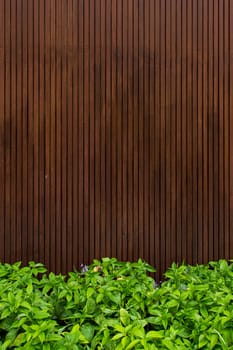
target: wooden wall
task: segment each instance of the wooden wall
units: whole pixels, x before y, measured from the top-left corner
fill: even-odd
[[[0,0],[0,259],[6,262],[35,260],[44,262],[50,270],[64,273],[82,263],[89,263],[94,257],[115,256],[123,260],[134,260],[141,257],[157,267],[158,277],[173,261],[204,262],[222,257],[233,258],[233,2],[229,0]]]

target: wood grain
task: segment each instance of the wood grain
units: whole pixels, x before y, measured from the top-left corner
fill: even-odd
[[[230,0],[173,0],[8,0],[0,0],[0,259],[7,262],[36,260],[45,263],[50,271],[66,273],[83,263],[89,264],[95,258],[115,256],[122,260],[136,260],[141,257],[156,266],[158,280],[172,262],[202,263],[214,259],[233,257],[233,157],[232,149],[233,131],[233,21],[233,6]]]

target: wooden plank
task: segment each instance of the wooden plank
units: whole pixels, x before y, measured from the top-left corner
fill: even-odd
[[[84,85],[84,20],[83,22],[84,14],[84,0],[80,0],[78,4],[78,21],[79,43],[79,51],[80,53],[78,57],[78,90],[79,94],[78,99],[78,116],[79,120],[78,131],[78,176],[79,180],[78,187],[78,197],[79,219],[79,227],[78,225],[79,239],[78,253],[80,264],[88,261],[84,259],[84,174],[83,170],[84,164],[84,116],[83,118],[84,110],[84,105],[83,101],[84,97],[84,93],[83,89]]]
[[[139,231],[138,235],[139,253],[138,251],[139,256],[143,256],[145,247],[144,246],[145,242],[144,241],[144,96],[145,98],[144,91],[144,29],[145,31],[144,22],[144,4],[143,0],[139,0],[138,20],[139,30],[139,102],[138,106],[139,120]]]
[[[62,11],[61,15],[62,27],[62,36],[61,40],[62,46],[61,76],[61,140],[61,193],[61,215],[62,213],[61,222],[61,227],[62,231],[61,236],[61,261],[62,273],[65,273],[67,270],[67,243],[68,245],[67,238],[67,164],[68,153],[67,146],[68,138],[67,121],[68,117],[67,113],[67,63],[67,56],[68,52],[67,41],[68,31],[67,33],[68,21],[68,17],[67,6],[65,2],[62,2]]]
[[[170,104],[171,108],[169,114],[170,112],[170,160],[171,182],[170,189],[171,193],[170,197],[171,203],[170,231],[171,259],[170,263],[171,263],[177,260],[177,225],[176,218],[177,196],[178,198],[177,189],[177,146],[176,142],[177,134],[177,130],[176,119],[177,121],[176,108],[177,103],[176,94],[176,84],[177,74],[176,70],[177,68],[176,64],[177,60],[176,43],[177,32],[176,31],[176,2],[172,1],[170,5],[170,17],[171,15],[170,24],[171,36],[170,53],[171,57],[170,68],[170,80],[171,78],[170,87]]]
[[[233,178],[233,155],[231,150],[233,149],[233,136],[232,138],[233,132],[233,88],[231,83],[229,85],[230,102],[229,109],[229,129],[230,133],[229,144],[229,157],[230,155],[229,163],[230,183],[229,187],[230,191],[230,222],[229,226],[230,230],[230,238],[229,242],[230,250],[229,252],[230,258],[233,254],[233,237],[232,233],[233,229]],[[229,82],[233,82],[232,81],[233,77],[233,26],[232,22],[233,10],[233,5],[231,1],[230,0],[229,7],[229,45],[230,61]]]
[[[198,245],[198,203],[197,180],[197,176],[198,168],[197,164],[198,152],[198,117],[197,119],[198,111],[197,88],[198,62],[198,58],[197,54],[198,48],[198,43],[197,20],[198,16],[197,1],[192,3],[192,55],[191,59],[192,65],[192,165],[192,209],[192,248],[193,264],[196,264],[198,260],[198,253],[197,249]]]
[[[90,57],[89,53],[90,45],[90,35],[89,28],[90,24],[89,22],[90,16],[89,18],[90,5],[89,1],[84,1],[84,98],[84,109],[83,113],[84,119],[84,178],[84,226],[83,230],[84,234],[84,257],[89,261],[90,234],[90,224],[89,220],[90,208],[90,174],[89,161],[90,151],[89,147],[90,143],[90,80],[89,82],[90,77],[89,73]]]
[[[90,224],[90,255],[89,260],[92,261],[95,257],[95,160],[96,162],[95,155],[95,88],[94,90],[95,84],[95,0],[90,0],[90,29],[89,27],[90,33],[90,49],[89,53],[90,57],[89,76],[90,84],[90,101],[89,99],[90,107],[90,147],[89,163],[90,171],[90,212],[89,216]]]
[[[72,209],[73,202],[72,198],[74,194],[73,191],[73,127],[73,69],[73,58],[72,60],[73,52],[73,24],[72,20],[73,10],[73,0],[67,3],[67,190],[67,224],[66,235],[68,244],[67,245],[67,268],[70,272],[73,268],[73,250],[70,242],[73,242],[73,207]]]
[[[73,141],[72,157],[73,169],[72,175],[73,177],[73,191],[72,195],[73,207],[72,215],[73,231],[73,245],[72,243],[73,266],[78,267],[79,256],[78,252],[79,244],[79,205],[78,200],[79,196],[79,140],[78,136],[79,130],[79,71],[78,62],[79,54],[81,51],[79,47],[79,2],[73,1],[72,19],[73,37],[72,47],[73,51],[72,60],[72,67],[73,74],[72,78],[73,88],[73,97],[72,101],[73,119],[72,137]]]
[[[169,0],[166,3],[165,11],[166,25],[165,38],[166,42],[165,44],[166,56],[165,79],[165,204],[165,218],[166,222],[165,224],[166,244],[165,269],[171,264],[171,130],[171,68],[171,7],[171,1]]]
[[[17,68],[16,73],[17,87],[17,117],[16,115],[17,121],[17,156],[16,154],[17,162],[17,197],[16,201],[17,205],[17,216],[16,231],[17,235],[16,242],[16,260],[18,261],[22,259],[22,155],[23,157],[22,148],[22,129],[23,131],[22,124],[22,80],[23,66],[22,57],[23,59],[22,52],[22,0],[17,1]]]
[[[33,231],[34,223],[33,225],[34,215],[33,197],[34,195],[33,181],[34,175],[33,167],[34,157],[34,149],[35,145],[34,140],[34,99],[33,101],[34,92],[33,88],[34,84],[34,74],[33,70],[34,66],[33,36],[33,3],[28,1],[27,17],[28,15],[28,25],[27,29],[28,35],[27,39],[28,41],[28,60],[27,64],[28,78],[28,92],[27,96],[28,102],[28,126],[27,130],[28,136],[28,241],[27,243],[28,247],[27,258],[29,261],[34,260],[34,236]]]
[[[34,211],[33,220],[33,230],[32,232],[34,241],[33,242],[33,256],[35,261],[38,262],[39,260],[39,183],[39,154],[40,150],[39,145],[39,125],[40,121],[39,110],[39,51],[39,1],[35,0],[33,8],[33,78],[33,97],[34,119],[33,137],[34,143],[34,147],[33,170],[33,189],[34,193],[33,200],[33,207]]]
[[[213,8],[213,72],[215,72],[213,75],[213,114],[212,118],[213,128],[213,224],[214,256],[213,256],[216,261],[219,257],[219,201],[219,145],[219,132],[220,128],[219,109],[219,60],[218,62],[219,49],[218,45],[219,41],[219,30],[218,32],[219,22],[218,24],[219,13],[218,2],[214,1]]]
[[[10,211],[11,207],[11,195],[10,197],[11,189],[11,75],[10,73],[11,57],[11,4],[12,3],[8,2],[5,5],[5,111],[4,130],[5,136],[4,140],[5,156],[5,195],[5,228],[4,232],[5,236],[5,258],[6,262],[11,262],[11,253],[10,249],[11,243],[11,215]]]
[[[204,129],[203,116],[203,68],[203,23],[204,19],[203,8],[203,3],[200,1],[198,1],[197,6],[197,11],[195,21],[197,21],[196,26],[197,24],[197,261],[203,261],[204,242],[203,237],[203,207],[204,195],[203,180],[204,182],[203,173],[204,169],[203,168],[204,159],[203,140]]]
[[[209,241],[208,239],[209,247],[209,252],[208,259],[213,261],[214,257],[214,234],[213,219],[214,221],[213,214],[213,188],[214,184],[213,175],[213,166],[214,168],[213,159],[214,155],[213,150],[213,145],[214,141],[213,134],[214,129],[213,128],[214,109],[213,92],[213,82],[214,84],[213,77],[214,73],[213,56],[214,52],[213,39],[214,39],[213,34],[213,0],[209,0],[208,16],[209,14],[208,21],[208,225]]]
[[[94,154],[95,162],[94,166],[95,176],[94,182],[95,181],[94,187],[95,195],[94,193],[95,201],[95,216],[94,220],[95,224],[95,235],[94,250],[96,258],[101,258],[101,200],[101,157],[100,153],[101,149],[101,76],[102,72],[101,51],[101,19],[100,15],[101,11],[101,4],[100,0],[97,0],[95,7],[95,60],[95,97],[95,120],[94,125],[95,135]]]
[[[112,206],[111,219],[112,217],[111,232],[111,256],[116,256],[117,252],[117,116],[117,68],[118,63],[117,48],[117,0],[112,0],[112,8],[111,15],[112,13],[111,30],[111,62],[112,70],[111,74],[112,86],[111,92],[112,114],[112,126],[111,130],[112,140],[112,153],[111,157],[112,165],[111,171],[112,175],[112,184],[111,188]],[[98,162],[98,159],[95,160]]]
[[[188,263],[193,263],[193,239],[194,241],[193,232],[193,172],[192,168],[193,160],[192,146],[193,140],[192,130],[193,122],[193,114],[192,110],[193,98],[193,91],[192,68],[192,49],[193,45],[192,30],[192,1],[188,0],[187,3],[187,74],[187,130],[186,128],[187,136],[187,209],[187,235],[186,237],[187,241],[187,245]]]
[[[144,189],[144,232],[144,249],[143,258],[147,261],[149,261],[149,249],[150,241],[149,218],[149,179],[150,157],[150,149],[149,145],[150,135],[150,125],[149,102],[149,67],[150,67],[149,63],[150,57],[149,52],[150,54],[149,31],[149,0],[146,0],[144,4],[144,25],[145,29],[144,36],[144,79],[143,83],[144,87],[144,167],[144,185],[143,183]]]
[[[203,93],[202,97],[203,111],[203,238],[206,237],[203,240],[203,262],[207,263],[209,255],[209,251],[208,232],[209,225],[208,208],[208,65],[208,23],[209,19],[208,14],[208,3],[204,1],[203,6],[203,59],[202,57],[203,63]]]
[[[182,251],[182,151],[183,153],[182,144],[182,87],[183,66],[182,63],[182,0],[178,0],[176,3],[176,162],[176,188],[177,192],[176,209],[176,259],[179,263],[183,260]]]
[[[5,1],[1,0],[0,3],[0,75],[3,79],[0,79],[0,141],[1,139],[0,146],[0,235],[2,244],[0,246],[0,254],[1,260],[5,261],[5,248],[4,250],[5,244],[5,145],[4,141],[5,135],[5,18],[6,20],[5,13]]]
[[[123,256],[122,250],[123,234],[123,186],[122,171],[123,167],[122,163],[123,157],[123,149],[122,142],[123,138],[122,136],[123,112],[122,114],[123,108],[123,71],[123,14],[122,12],[123,8],[122,1],[117,1],[117,54],[118,52],[117,59],[117,257],[122,260]]]
[[[39,9],[39,40],[40,44],[39,51],[39,114],[40,118],[39,123],[39,184],[40,182],[39,191],[39,260],[44,263],[45,255],[45,240],[44,236],[45,228],[45,173],[45,138],[44,140],[45,132],[45,108],[44,104],[45,86],[45,64],[44,60],[45,54],[45,34],[44,19],[45,13],[44,2],[40,0]]]
[[[106,116],[106,126],[105,124],[106,130],[106,184],[106,245],[106,256],[111,256],[111,239],[112,201],[111,191],[112,181],[111,163],[112,145],[112,109],[111,92],[112,86],[111,75],[112,71],[111,58],[111,21],[112,1],[106,1],[105,6],[106,6],[106,10],[105,14],[106,18],[105,37],[106,43],[105,51],[106,59],[106,72],[105,70],[106,78],[106,94],[105,98]]]
[[[149,160],[150,164],[149,171],[149,234],[150,239],[149,250],[149,262],[153,265],[155,265],[158,273],[160,268],[159,252],[160,240],[160,212],[159,201],[160,197],[159,178],[159,154],[160,146],[159,142],[160,122],[160,117],[159,113],[160,103],[159,99],[160,97],[159,89],[160,79],[160,59],[159,61],[160,53],[160,24],[159,5],[159,1],[150,0],[149,5],[149,114],[150,118],[149,137],[149,141],[150,155]]]
[[[57,3],[55,0],[51,0],[50,30],[50,88],[51,92],[50,103],[50,113],[51,117],[50,122],[50,178],[50,206],[51,204],[50,213],[50,248],[49,253],[51,270],[56,271],[57,260],[54,247],[56,247],[56,189],[56,125],[56,90],[57,86],[56,79],[56,7]],[[71,266],[72,269],[72,263]]]
[[[122,40],[123,48],[123,52],[122,54],[123,58],[122,65],[123,63],[122,74],[123,83],[122,88],[122,106],[123,104],[122,111],[122,188],[123,193],[122,197],[123,205],[122,203],[123,208],[122,239],[122,256],[123,260],[127,260],[128,258],[127,254],[128,250],[128,189],[128,178],[127,174],[128,160],[127,156],[128,154],[128,144],[127,140],[128,126],[128,91],[127,87],[128,79],[127,54],[127,49],[128,45],[127,41],[128,19],[128,15],[127,2],[123,0],[122,11],[122,21],[123,35]]]
[[[134,234],[133,245],[133,260],[136,260],[139,255],[139,192],[139,13],[138,0],[135,0],[133,8],[133,36],[134,40],[133,41],[133,230]]]
[[[50,236],[51,222],[51,146],[50,141],[51,119],[51,84],[51,32],[50,28],[51,20],[51,0],[45,2],[45,52],[45,94],[44,98],[45,110],[45,264],[48,269],[50,269],[50,258],[51,240]]]
[[[225,257],[225,222],[224,218],[225,212],[225,201],[224,184],[225,186],[224,179],[225,175],[224,170],[224,135],[225,137],[224,112],[224,66],[224,6],[220,5],[218,8],[219,18],[218,16],[219,22],[218,21],[219,28],[219,44],[218,48],[219,56],[219,79],[218,83],[219,89],[219,103],[218,107],[219,113],[219,164],[218,162],[219,170],[219,211],[218,219],[219,251],[219,258]]]
[[[166,71],[166,25],[165,6],[165,2],[161,0],[160,5],[161,30],[160,35],[161,48],[160,57],[161,66],[160,81],[160,138],[161,142],[160,149],[160,162],[159,160],[160,168],[160,201],[161,215],[160,219],[161,221],[160,225],[161,239],[160,243],[161,259],[161,272],[166,270],[166,265],[166,204],[166,163],[165,159],[166,155],[166,125],[165,121],[166,115],[166,91],[165,87]]]
[[[230,202],[229,198],[230,188],[230,174],[229,167],[230,139],[229,116],[229,57],[230,59],[229,50],[230,21],[229,10],[229,4],[230,6],[229,0],[224,1],[224,78],[224,138],[224,194],[225,198],[224,213],[224,226],[225,230],[224,237],[225,244],[224,249],[224,255],[228,260],[230,257]]]
[[[16,117],[17,113],[16,102],[17,91],[16,78],[16,71],[17,67],[16,52],[17,30],[16,25],[16,1],[12,0],[11,3],[11,64],[10,68],[11,72],[11,98],[10,102],[11,106],[11,158],[11,193],[10,191],[11,199],[10,198],[11,205],[10,209],[11,215],[11,244],[10,246],[11,262],[14,262],[16,258],[16,219],[17,215],[16,208],[17,184],[17,177],[16,172],[17,168],[16,161],[16,150],[17,146],[16,142],[17,128],[17,122]]]
[[[56,108],[55,112],[56,116],[55,130],[56,156],[56,167],[55,171],[56,175],[55,183],[56,189],[55,199],[56,203],[56,233],[55,250],[56,272],[59,273],[62,271],[61,263],[62,263],[61,255],[62,249],[62,205],[61,201],[62,197],[62,177],[61,171],[62,159],[61,161],[62,153],[62,113],[61,109],[62,105],[62,100],[61,96],[62,90],[61,86],[62,84],[62,74],[61,70],[62,58],[62,21],[57,19],[62,19],[62,7],[60,1],[56,3],[56,62],[55,68],[56,70],[55,76],[56,78],[56,90],[55,95],[56,99],[55,104]]]
[[[127,112],[128,122],[127,127],[127,148],[128,152],[127,157],[127,172],[128,184],[127,188],[128,196],[128,230],[127,241],[128,241],[127,248],[127,259],[132,261],[133,255],[133,242],[134,238],[133,227],[133,174],[133,122],[134,124],[133,115],[133,85],[134,81],[133,66],[133,5],[132,0],[128,0],[128,5],[127,9],[128,13],[127,40],[127,86],[127,101],[128,105]]]

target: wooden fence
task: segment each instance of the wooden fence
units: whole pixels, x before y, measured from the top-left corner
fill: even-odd
[[[44,262],[50,270],[64,273],[81,263],[89,263],[94,257],[115,256],[123,260],[135,260],[141,257],[157,267],[159,278],[172,261],[199,263],[222,257],[233,258],[233,1],[226,0],[0,0],[0,259],[6,262],[35,260]]]

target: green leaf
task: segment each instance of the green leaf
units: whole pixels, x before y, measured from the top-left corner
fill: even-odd
[[[205,335],[201,334],[199,337],[198,349],[199,348],[200,349],[206,345],[207,343],[208,345],[208,340]]]
[[[130,323],[130,319],[129,314],[127,310],[123,308],[121,308],[120,311],[120,319],[123,325],[126,326]]]
[[[166,348],[170,350],[174,350],[174,344],[171,340],[167,339],[163,339],[162,342],[162,343]]]
[[[119,333],[117,334],[111,338],[113,339],[111,340],[117,340],[125,336],[125,334],[123,333]]]
[[[146,335],[146,339],[162,339],[164,336],[163,332],[159,331],[149,331]]]
[[[43,346],[42,350],[50,350],[50,344],[43,344]]]
[[[96,328],[92,325],[90,324],[86,324],[81,327],[81,332],[88,341],[91,341],[94,335],[95,329]]]
[[[96,304],[94,299],[93,298],[89,298],[87,301],[86,306],[86,310],[87,314],[94,314],[96,308]]]
[[[130,350],[134,348],[136,344],[137,345],[140,341],[141,340],[137,339],[135,340],[134,340],[127,346],[125,350]]]
[[[133,327],[131,332],[133,336],[134,335],[136,337],[140,338],[144,338],[145,336],[145,331],[143,327],[137,326],[135,327]]]

